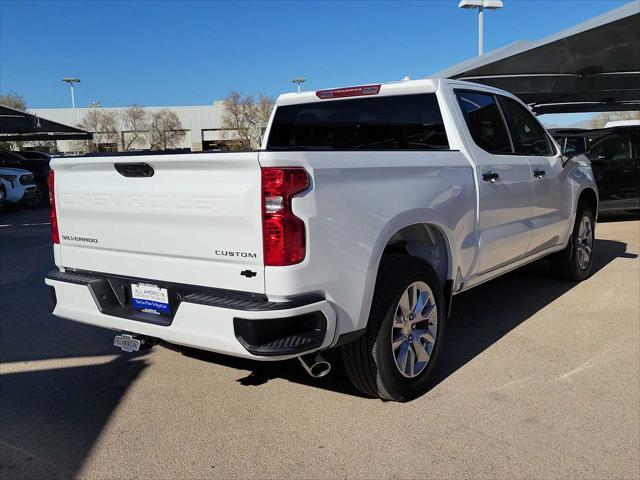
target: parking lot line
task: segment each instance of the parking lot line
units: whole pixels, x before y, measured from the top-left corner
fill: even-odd
[[[50,222],[42,222],[40,223],[34,223],[14,224],[4,224],[0,225],[0,228],[5,227],[24,226],[37,226],[50,225]]]

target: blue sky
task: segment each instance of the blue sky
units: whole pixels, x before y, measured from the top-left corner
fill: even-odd
[[[400,79],[406,75],[417,79],[477,54],[477,14],[457,8],[458,0],[435,1],[275,2],[262,1],[210,2],[41,1],[35,2],[1,0],[0,5],[0,92],[14,91],[22,94],[31,108],[65,107],[70,105],[69,90],[60,78],[77,75],[83,81],[75,91],[78,107],[97,100],[104,106],[124,106],[135,102],[145,105],[204,105],[225,97],[232,89],[247,94],[263,93],[274,96],[293,89],[289,79],[301,75],[308,78],[307,89]],[[505,8],[485,14],[485,52],[521,39],[536,40],[629,2],[612,0],[504,0]]]

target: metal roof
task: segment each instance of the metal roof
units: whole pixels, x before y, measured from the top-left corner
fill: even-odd
[[[168,109],[176,113],[184,129],[189,130],[199,130],[205,128],[209,129],[214,128],[222,128],[222,119],[224,111],[224,107],[221,103],[208,106],[179,106],[157,107],[143,107],[147,112],[152,113],[159,110]],[[51,109],[30,109],[30,112],[41,117],[71,125],[78,125],[82,124],[84,117],[91,108],[53,108]],[[128,107],[103,107],[102,111],[121,113],[127,110]],[[121,116],[117,114],[116,119],[119,131],[125,129]]]
[[[636,0],[578,25],[535,42],[523,40],[486,54],[460,63],[439,72],[432,76],[466,80],[493,86],[512,92],[534,108],[537,113],[587,112],[640,109],[640,1]]]
[[[93,134],[77,128],[39,117],[35,115],[8,107],[0,105],[0,141],[23,141],[92,139]]]

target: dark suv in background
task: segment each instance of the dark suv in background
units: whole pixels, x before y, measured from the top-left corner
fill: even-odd
[[[569,156],[584,155],[590,160],[599,192],[600,205],[599,211],[635,210],[640,209],[640,126],[621,126],[598,129],[560,128],[548,130],[559,144],[563,153]]]
[[[599,210],[603,212],[617,210],[635,210],[640,209],[640,126],[622,126],[590,131],[594,134],[594,139],[585,155],[590,160],[599,192],[600,203]]]

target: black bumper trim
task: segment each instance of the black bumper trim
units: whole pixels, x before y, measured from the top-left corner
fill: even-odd
[[[270,356],[300,354],[317,349],[321,346],[326,335],[327,319],[321,311],[313,311],[295,316],[283,318],[262,319],[258,320],[253,319],[233,318],[234,330],[236,338],[249,353],[260,356]]]
[[[158,280],[85,271],[68,271],[62,272],[55,270],[46,275],[47,279],[56,281],[88,286],[91,293],[101,313],[128,319],[166,326],[170,325],[179,306],[183,302],[191,303],[220,308],[245,311],[276,311],[294,308],[322,301],[324,297],[317,295],[308,295],[300,296],[285,302],[270,302],[265,295],[169,282]],[[171,311],[171,315],[156,315],[135,310],[130,307],[130,284],[135,282],[152,283],[168,289]]]

